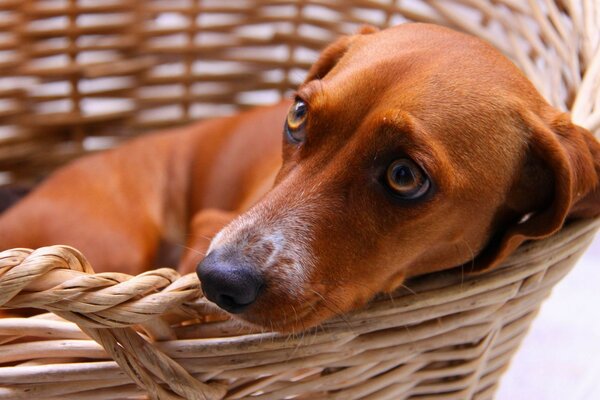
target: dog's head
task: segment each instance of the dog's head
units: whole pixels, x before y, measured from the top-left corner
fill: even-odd
[[[376,293],[396,289],[408,277],[462,265],[470,272],[492,269],[524,240],[543,237],[558,231],[569,214],[584,217],[600,214],[598,182],[600,147],[590,133],[570,123],[568,117],[549,106],[517,68],[485,42],[435,25],[409,24],[379,32],[367,29],[354,36],[341,38],[325,50],[300,87],[283,128],[283,164],[273,189],[256,205],[215,236],[206,259],[198,266],[201,280],[211,281],[207,296],[250,323],[285,330],[303,329],[367,302]]]

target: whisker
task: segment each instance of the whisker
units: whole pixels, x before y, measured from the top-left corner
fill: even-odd
[[[186,249],[200,255],[204,255],[204,253],[192,247],[187,246],[182,244],[176,243],[175,245],[182,248]]]
[[[344,314],[345,314],[336,304],[331,301],[328,301],[322,294],[312,288],[308,290],[310,290],[322,299],[323,303],[323,306],[333,313],[334,313],[334,315],[342,319],[345,324],[346,324],[348,329],[352,332],[353,332],[352,326],[351,326],[350,322]],[[334,308],[330,307],[330,303],[331,304]],[[337,308],[337,310],[334,309]]]
[[[316,339],[318,333],[318,329],[321,328],[321,330],[324,334],[325,332],[325,328],[324,328],[322,323],[319,323],[319,324],[315,326],[313,331],[314,339]],[[307,303],[308,306],[312,311],[316,313],[317,311],[315,307],[311,303]]]
[[[460,241],[463,243],[470,253],[470,257],[471,271],[473,271],[475,267],[475,253],[469,244],[464,238]],[[461,286],[463,285],[464,281],[465,274],[464,272],[465,264],[461,264]]]
[[[302,336],[298,341],[296,345],[289,358],[292,358],[299,348],[300,348],[304,341],[305,333],[306,328],[303,321],[299,321],[297,312],[295,308],[291,303],[290,305],[291,307],[294,312],[295,317],[295,321],[294,326],[299,322],[301,322],[302,326],[302,331],[301,329]],[[295,332],[295,328],[294,327],[293,332]]]
[[[364,289],[367,289],[368,295],[371,297],[373,297],[381,292],[375,290],[369,286],[360,282],[353,281],[349,280],[337,279],[336,282],[328,281],[307,281],[306,283],[312,284],[325,285],[329,285],[333,284],[342,283],[350,285]]]
[[[404,284],[400,284],[399,288],[400,287],[401,287],[405,289],[411,293],[411,294],[415,295],[419,294],[413,290],[406,285]]]
[[[392,304],[392,306],[396,307],[395,306],[395,300],[393,296],[392,297],[392,293],[387,293],[387,296],[389,300]]]
[[[340,283],[349,284],[354,286],[368,289],[371,293],[375,294],[379,292],[374,290],[369,286],[361,282],[359,282],[351,280],[346,280],[342,278],[336,278],[336,280],[334,281],[320,280],[322,281],[307,281],[305,282],[311,284],[315,284],[330,285]]]

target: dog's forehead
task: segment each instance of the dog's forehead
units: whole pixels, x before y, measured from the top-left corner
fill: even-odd
[[[425,62],[431,66],[458,63],[463,67],[467,65],[477,65],[483,63],[503,64],[510,65],[506,58],[496,49],[488,43],[479,38],[439,26],[426,24],[407,24],[370,34],[354,35],[343,57],[354,64],[360,63],[367,64],[388,58],[411,58],[420,64]]]
[[[397,28],[360,36],[353,42],[332,71],[323,78],[318,92],[323,94],[324,103],[328,103],[343,116],[344,124],[352,124],[352,119],[359,123],[372,114],[374,109],[398,109],[410,114],[434,130],[452,129],[465,131],[474,125],[483,126],[497,125],[499,118],[510,124],[520,108],[536,108],[545,102],[533,86],[516,66],[493,47],[479,39],[447,29],[415,24],[410,24]]]
[[[541,100],[535,89],[518,68],[497,50],[483,40],[445,28],[424,24],[407,24],[375,33],[355,36],[347,50],[324,80],[333,91],[345,98],[355,97],[359,94],[371,101],[384,100],[406,108],[422,109],[428,106],[443,107],[447,105],[452,106],[454,102],[446,102],[449,98],[464,101],[473,100],[472,108],[484,100],[483,107],[489,103],[513,98],[520,94],[522,101]]]

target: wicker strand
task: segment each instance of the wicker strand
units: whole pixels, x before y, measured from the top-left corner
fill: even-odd
[[[82,330],[101,345],[119,365],[134,381],[140,387],[146,390],[153,399],[160,400],[218,400],[223,398],[226,392],[226,387],[217,383],[213,383],[209,385],[200,382],[193,377],[183,368],[169,357],[143,339],[132,328],[96,329],[83,326]],[[162,387],[158,382],[165,382],[174,394]],[[57,313],[67,319],[71,316],[66,313]]]
[[[208,385],[198,381],[168,356],[142,338],[131,326],[152,320],[155,316],[177,307],[187,300],[199,297],[198,281],[194,282],[191,276],[182,278],[174,285],[179,276],[175,271],[166,268],[142,274],[136,277],[115,273],[91,275],[94,271],[80,252],[68,246],[51,246],[36,250],[14,249],[0,253],[0,308],[30,307],[43,308],[79,325],[82,331],[99,343],[106,351],[133,380],[137,385],[146,390],[155,399],[175,400],[180,399],[210,400],[223,398],[226,391],[225,387],[215,383]],[[158,382],[164,382],[170,390],[165,389]],[[56,286],[57,278],[66,280]],[[9,391],[9,395],[18,396],[16,392]],[[41,291],[27,293],[33,288]]]
[[[182,278],[174,269],[163,268],[146,272],[137,276],[131,276],[120,273],[107,273],[95,274],[81,253],[76,249],[66,246],[51,246],[36,250],[16,249],[0,253],[0,306],[7,308],[31,307],[45,309],[49,311],[66,311],[83,315],[77,319],[77,323],[96,328],[111,327],[124,327],[146,322],[168,310],[174,312],[182,303],[200,298],[199,282],[193,273]]]

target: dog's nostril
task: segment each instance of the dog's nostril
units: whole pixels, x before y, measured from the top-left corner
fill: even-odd
[[[249,306],[255,302],[264,284],[262,277],[253,267],[243,263],[237,262],[234,257],[220,257],[216,254],[211,253],[198,265],[197,272],[206,298],[215,303],[222,308],[231,313],[241,313]]]
[[[251,302],[245,303],[240,303],[240,300],[244,300],[246,299],[234,298],[233,296],[225,295],[219,295],[217,299],[216,303],[223,308],[231,312],[240,312],[244,310],[248,306],[254,302],[255,298],[250,301]]]
[[[237,302],[234,299],[234,298],[228,295],[221,295],[220,297],[219,295],[218,302],[224,304],[225,304],[232,307],[238,306]]]

